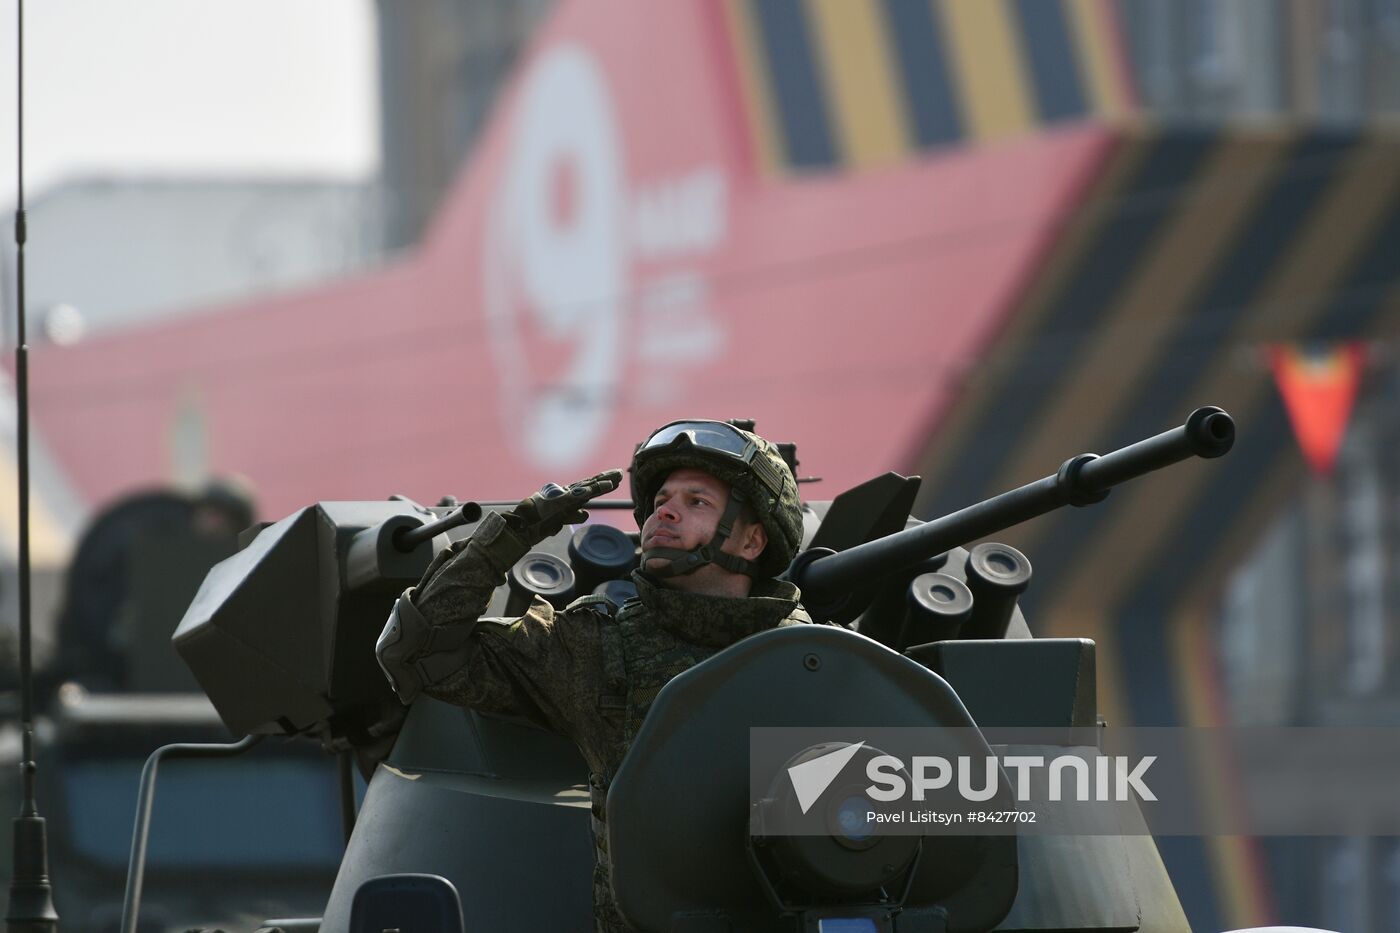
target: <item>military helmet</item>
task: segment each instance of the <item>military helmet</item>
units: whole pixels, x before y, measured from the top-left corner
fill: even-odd
[[[757,576],[772,577],[783,572],[801,547],[803,522],[795,477],[775,444],[753,433],[723,421],[689,420],[672,422],[657,430],[636,449],[630,469],[630,483],[635,517],[639,528],[653,511],[655,496],[666,476],[679,467],[698,468],[729,484],[755,512],[767,532],[768,544],[757,563]]]

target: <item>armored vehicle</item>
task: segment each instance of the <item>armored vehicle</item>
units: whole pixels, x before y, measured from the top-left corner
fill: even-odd
[[[164,933],[204,922],[251,929],[272,913],[317,910],[336,871],[344,842],[334,767],[310,743],[288,743],[255,755],[198,763],[163,776],[161,795],[151,821],[157,835],[149,853],[146,880],[149,905],[140,918],[140,933]],[[48,823],[48,853],[62,929],[114,933],[120,928],[138,780],[151,747],[173,742],[226,742],[228,734],[208,700],[200,694],[90,693],[72,682],[61,689],[43,719],[35,750],[40,773],[51,776],[43,802]],[[19,810],[19,742],[0,750],[9,767],[0,770],[0,802]],[[268,848],[267,838],[284,835],[284,845]]]
[[[113,933],[120,927],[138,779],[151,748],[175,742],[227,742],[227,729],[167,640],[210,567],[236,551],[236,531],[251,522],[252,505],[219,483],[196,496],[171,489],[150,489],[119,499],[95,515],[82,534],[63,587],[55,655],[38,673],[40,713],[34,748],[39,773],[46,775],[47,857],[56,885],[54,900],[65,929]],[[196,922],[253,925],[270,914],[317,910],[335,874],[344,841],[336,767],[308,743],[297,742],[236,759],[203,762],[170,775],[152,822],[159,836],[151,850],[146,881],[152,906],[140,918],[143,933],[183,930]],[[0,730],[0,805],[19,812],[22,793],[19,733]],[[279,831],[288,833],[294,844],[269,850],[262,841]]]
[[[823,502],[804,505],[805,547],[788,570],[814,619],[838,624],[782,627],[749,637],[672,679],[659,693],[607,796],[607,828],[618,906],[633,927],[648,931],[767,931],[1185,930],[1188,925],[1150,835],[1007,832],[880,835],[850,814],[867,803],[859,789],[834,792],[812,810],[820,827],[806,834],[785,831],[777,817],[794,807],[795,769],[837,751],[843,759],[880,750],[811,741],[813,729],[910,728],[957,735],[963,753],[988,752],[995,727],[1051,729],[1044,746],[1094,745],[1103,729],[1096,705],[1092,641],[1033,637],[1016,599],[1032,578],[1029,561],[1012,547],[973,541],[1057,507],[1097,503],[1112,486],[1190,456],[1217,457],[1231,448],[1235,427],[1226,413],[1210,407],[1193,413],[1184,425],[1105,456],[1075,456],[1049,477],[931,522],[909,518],[919,479],[885,474]],[[316,918],[267,918],[265,930],[591,930],[590,806],[582,758],[559,736],[421,697],[405,710],[376,666],[373,647],[395,598],[448,542],[469,534],[486,510],[515,505],[445,501],[428,508],[400,498],[382,502],[321,502],[246,535],[240,551],[212,568],[175,634],[174,643],[230,730],[246,736],[305,736],[357,766],[369,783],[324,910]],[[562,607],[585,593],[625,599],[638,539],[607,523],[595,522],[558,533],[513,567],[486,615],[516,615],[536,596]],[[124,919],[134,929],[140,904],[144,833],[137,834]],[[298,845],[292,830],[259,840],[269,852]],[[160,791],[147,779],[141,807]]]

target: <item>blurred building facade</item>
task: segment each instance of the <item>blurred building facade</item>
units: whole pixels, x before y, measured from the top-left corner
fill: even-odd
[[[1145,112],[1164,120],[1225,121],[1296,118],[1340,126],[1400,116],[1400,4],[1393,0],[1189,0],[1167,4],[1144,0],[1116,0],[1130,50],[1130,61]]]
[[[400,250],[416,242],[435,214],[452,181],[478,137],[504,83],[538,24],[553,5],[555,0],[429,0],[409,4],[377,0],[381,71],[383,185],[386,193],[383,226],[385,247]]]
[[[27,206],[29,240],[26,252],[26,279],[30,342],[73,343],[88,335],[207,310],[288,289],[308,287],[364,269],[381,253],[378,188],[373,182],[342,182],[305,178],[93,178],[62,183],[39,194]],[[3,296],[7,338],[14,337],[13,287]],[[4,255],[6,281],[14,282],[14,254]]]

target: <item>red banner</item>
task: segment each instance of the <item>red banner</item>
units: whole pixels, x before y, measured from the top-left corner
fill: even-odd
[[[525,57],[423,243],[393,263],[350,280],[37,353],[31,371],[36,429],[83,500],[96,504],[169,477],[178,459],[251,480],[264,515],[275,518],[316,499],[374,498],[399,492],[430,503],[445,493],[480,499],[517,499],[548,481],[562,482],[624,464],[649,430],[676,418],[754,418],[764,436],[798,442],[803,472],[825,477],[813,498],[826,498],[888,469],[907,470],[961,387],[965,372],[1000,335],[1019,295],[1116,142],[1108,130],[1090,123],[976,149],[950,148],[870,171],[764,174],[749,148],[727,40],[709,0],[644,4],[572,0],[559,5]]]

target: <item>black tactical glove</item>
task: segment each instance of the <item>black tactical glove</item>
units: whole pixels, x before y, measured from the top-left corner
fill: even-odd
[[[428,606],[435,597],[440,600],[455,587],[471,590],[472,562],[454,565],[452,561],[472,545],[495,573],[502,574],[536,545],[563,529],[563,525],[583,522],[588,516],[582,505],[619,487],[623,473],[613,469],[574,484],[566,489],[553,483],[522,501],[509,513],[488,512],[470,538],[459,540],[435,555],[417,589],[408,590],[397,602],[375,646],[379,663],[402,702],[407,705],[423,688],[440,682],[467,662],[469,640],[476,623],[473,617],[462,624],[432,625],[417,606]],[[485,596],[471,616],[485,606]],[[447,603],[463,600],[460,592]],[[484,592],[488,596],[493,583],[488,583]],[[452,566],[464,568],[454,576]]]
[[[588,501],[616,490],[623,479],[621,470],[610,470],[573,484],[566,489],[554,483],[547,484],[541,491],[521,501],[513,511],[504,515],[505,523],[527,547],[532,547],[559,532],[565,524],[577,524],[586,520],[589,513],[582,508]]]
[[[509,513],[488,512],[470,539],[496,570],[503,573],[536,545],[561,530],[565,524],[576,524],[585,520],[589,514],[581,508],[590,500],[614,490],[620,485],[622,474],[620,470],[612,470],[576,483],[566,489],[552,483],[537,493],[523,500]],[[465,547],[468,541],[458,542],[436,556],[422,579],[425,584],[433,578],[438,569]]]

